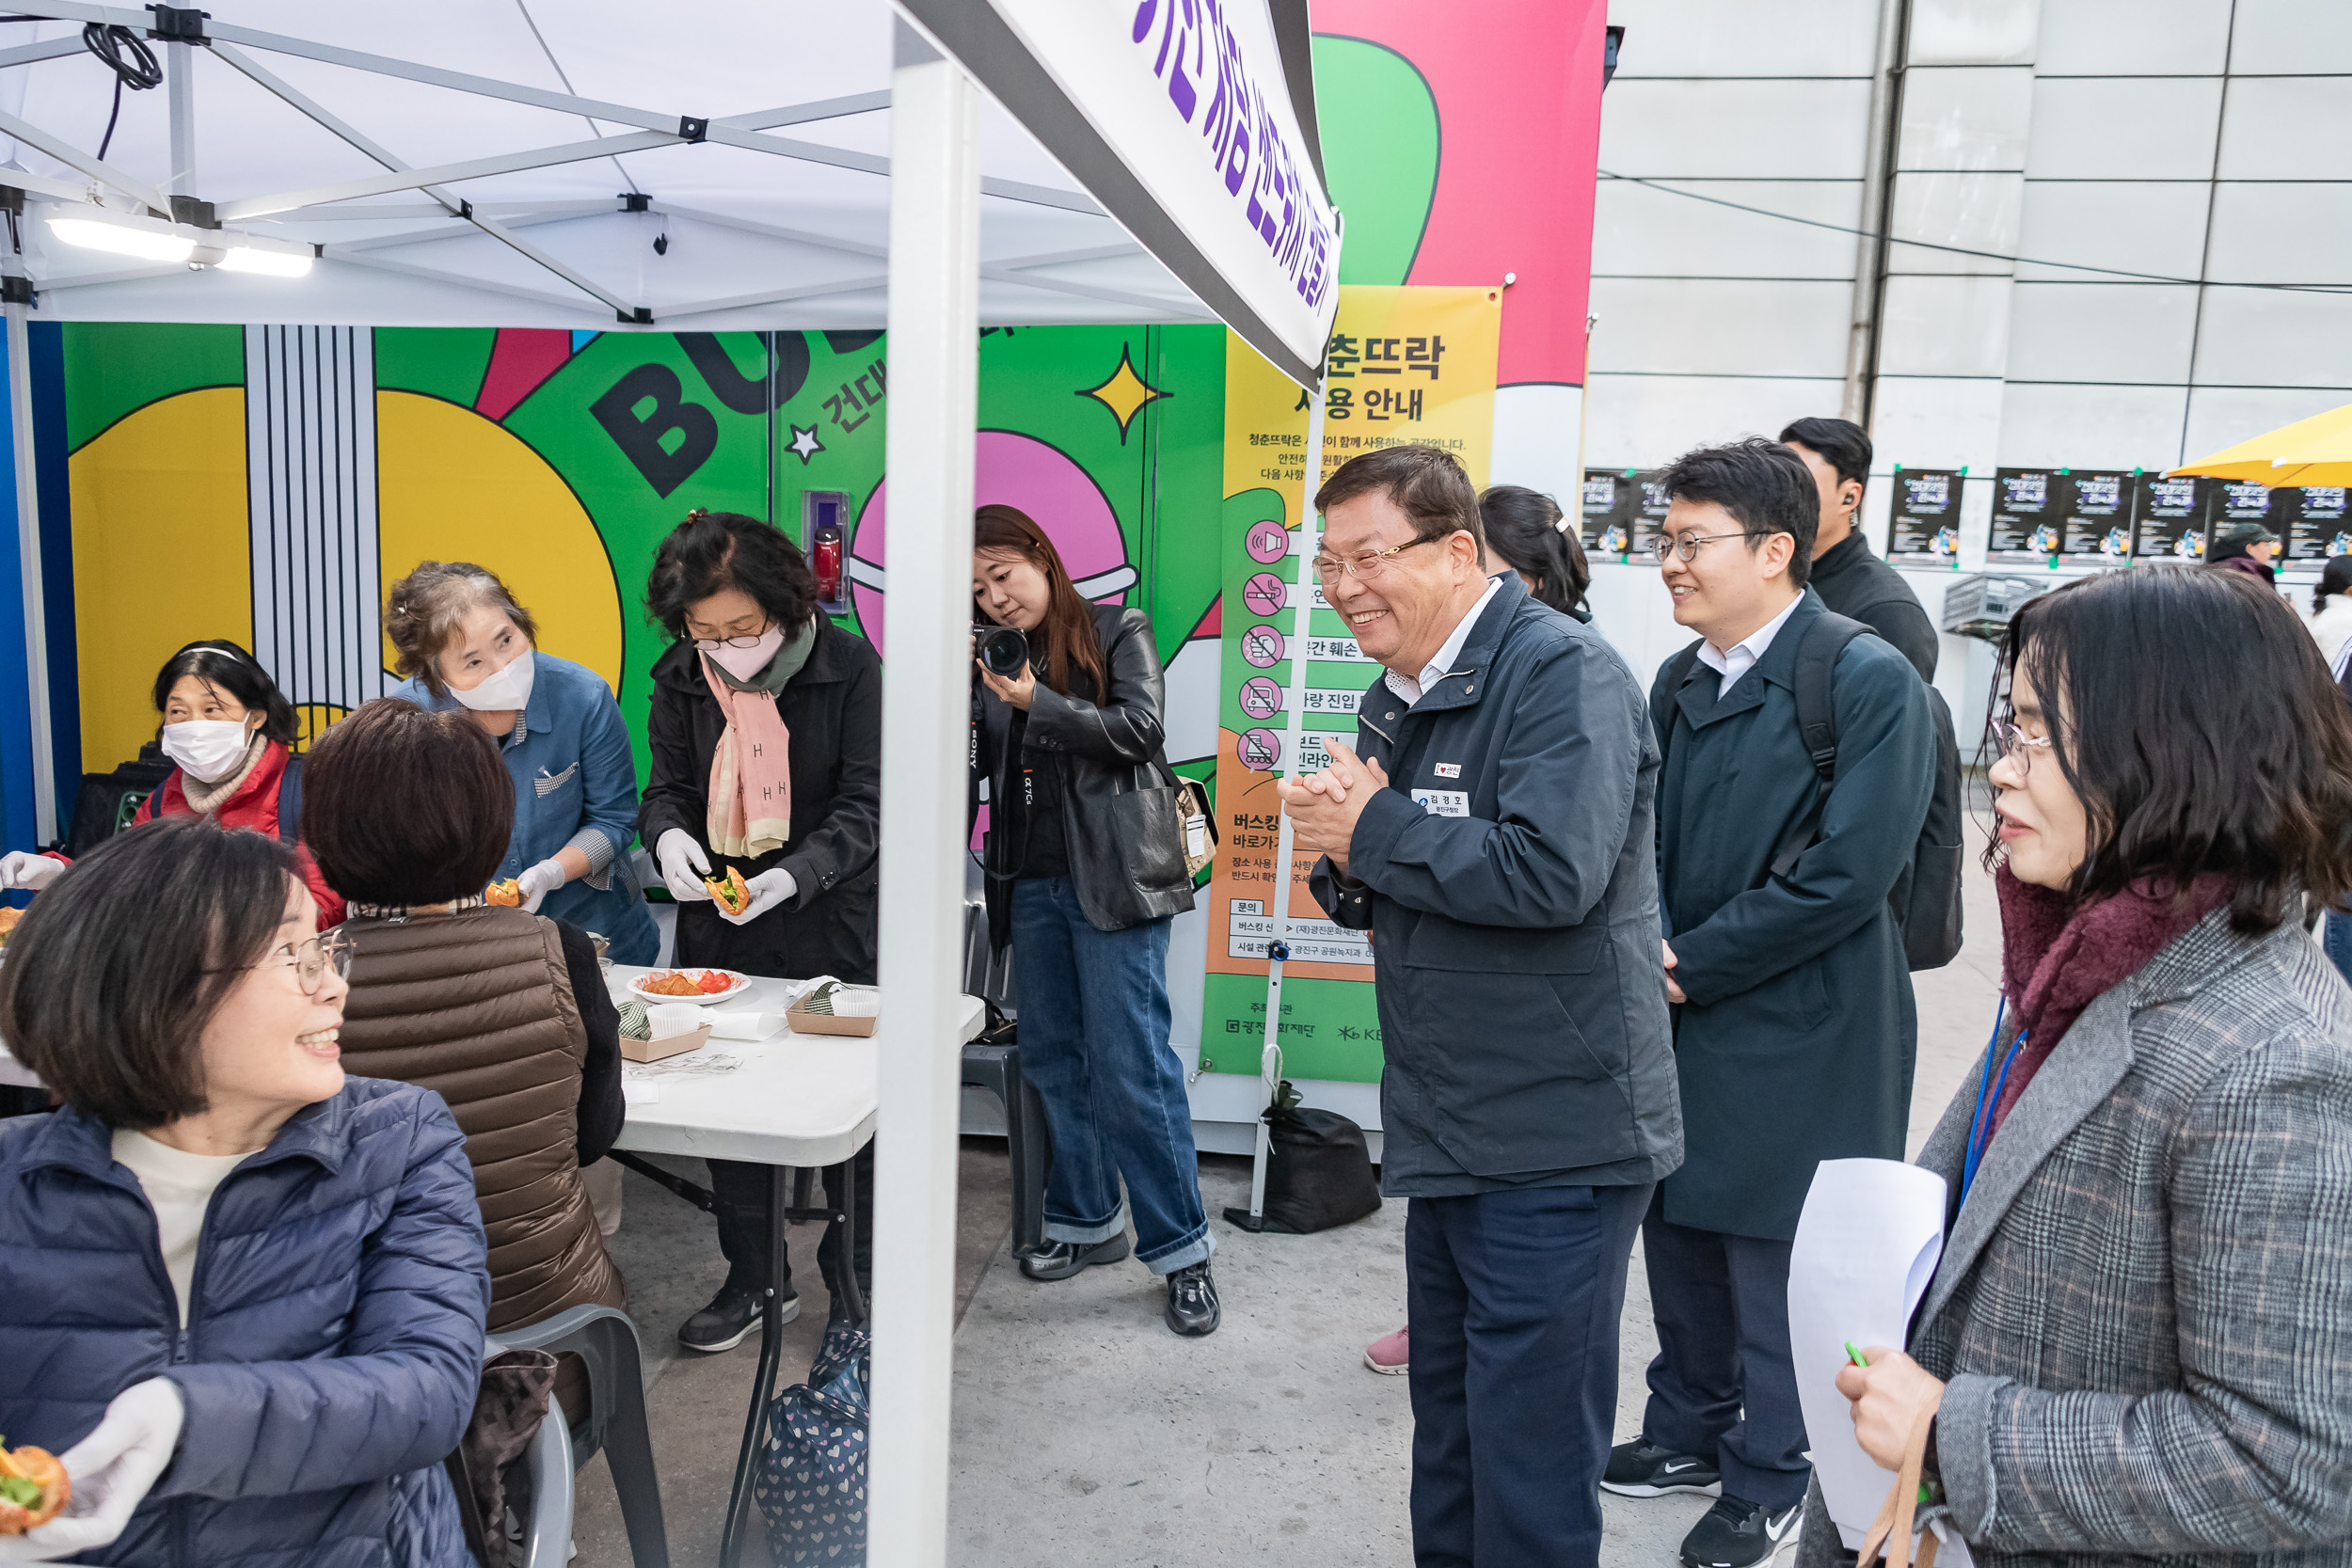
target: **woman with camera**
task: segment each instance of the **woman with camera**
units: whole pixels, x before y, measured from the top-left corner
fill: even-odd
[[[638,826],[676,904],[675,961],[791,979],[826,974],[865,986],[876,982],[882,679],[873,647],[819,613],[817,583],[798,547],[777,529],[747,515],[695,510],[660,544],[647,587],[646,610],[675,642],[655,663],[647,736],[652,763]],[[721,1292],[679,1329],[681,1343],[707,1353],[733,1348],[754,1324],[770,1275],[770,1169],[762,1164],[709,1161],[720,1243],[731,1269]],[[859,1155],[854,1179],[860,1281],[870,1270],[871,1145]],[[707,880],[739,871],[749,896],[739,911],[714,902]],[[818,1259],[830,1288],[840,1278],[837,1227],[829,1227]],[[788,1322],[800,1307],[787,1283],[783,1309]]]
[[[1148,615],[1139,609],[1089,605],[1080,598],[1055,546],[1031,517],[1007,505],[977,510],[974,560],[977,693],[975,769],[987,784],[990,816],[984,857],[991,943],[1013,946],[1023,1071],[1041,1095],[1054,1144],[1043,1246],[1022,1259],[1031,1279],[1058,1280],[1128,1256],[1121,1176],[1134,1207],[1137,1259],[1168,1282],[1165,1320],[1179,1336],[1205,1336],[1217,1328],[1221,1310],[1208,1262],[1216,1248],[1200,1198],[1184,1077],[1170,1043],[1165,970],[1172,915],[1194,907],[1172,779],[1163,755],[1163,673]],[[1003,627],[1023,633],[1026,657],[1001,633]]]

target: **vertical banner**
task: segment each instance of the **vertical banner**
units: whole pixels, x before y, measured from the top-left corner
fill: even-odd
[[[1298,590],[1298,526],[1321,480],[1346,459],[1383,447],[1424,443],[1453,452],[1479,486],[1487,482],[1500,315],[1499,291],[1485,288],[1343,287],[1328,358],[1324,447],[1313,487],[1308,483],[1306,394],[1237,338],[1228,338],[1219,727],[1216,797],[1222,832],[1211,883],[1201,1050],[1232,1069],[1255,1071],[1266,991],[1266,946],[1279,926],[1277,855],[1280,808],[1274,780],[1324,766],[1326,734],[1352,740],[1358,699],[1378,671],[1316,588],[1306,646],[1295,646],[1292,596]],[[1292,1078],[1373,1082],[1381,1072],[1380,1031],[1373,996],[1371,942],[1327,921],[1306,889],[1314,855],[1295,852],[1287,880],[1293,924],[1278,1036]],[[1284,755],[1292,703],[1304,702],[1304,744],[1298,756]],[[1304,658],[1307,678],[1300,692],[1292,661]]]

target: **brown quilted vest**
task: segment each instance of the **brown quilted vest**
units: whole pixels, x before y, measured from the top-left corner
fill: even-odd
[[[554,923],[517,909],[487,907],[396,920],[353,917],[342,928],[355,943],[341,1040],[348,1072],[409,1083],[440,1093],[465,1133],[487,1238],[491,1282],[490,1330],[522,1326],[580,1304],[625,1306],[622,1281],[605,1253],[577,1164],[578,1111],[587,1043]]]

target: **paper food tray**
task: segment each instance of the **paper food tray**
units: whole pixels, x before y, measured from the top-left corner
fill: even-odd
[[[700,1048],[711,1036],[710,1024],[706,1023],[693,1030],[659,1039],[642,1040],[623,1037],[620,1041],[620,1052],[625,1060],[642,1064],[659,1061]]]
[[[807,1011],[804,998],[794,1002],[787,1015],[788,1024],[794,1032],[866,1037],[874,1034],[878,1020],[875,1016],[849,1017]]]

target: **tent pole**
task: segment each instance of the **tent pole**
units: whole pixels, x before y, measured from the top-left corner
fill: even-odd
[[[6,306],[6,340],[23,607],[35,813],[35,844],[55,844],[58,836],[43,593],[43,579],[26,304],[11,303]]]
[[[892,541],[886,615],[880,906],[882,993],[897,1021],[880,1059],[868,1561],[877,1568],[942,1568],[946,1548],[961,1072],[957,1027],[961,1014],[967,729],[971,675],[969,582],[976,464],[979,188],[978,92],[963,71],[898,22],[893,79],[888,322],[891,384],[885,437]]]
[[[171,193],[194,196],[199,189],[196,167],[196,114],[192,71],[193,45],[174,40],[166,44],[167,78],[171,172],[166,187]]]

